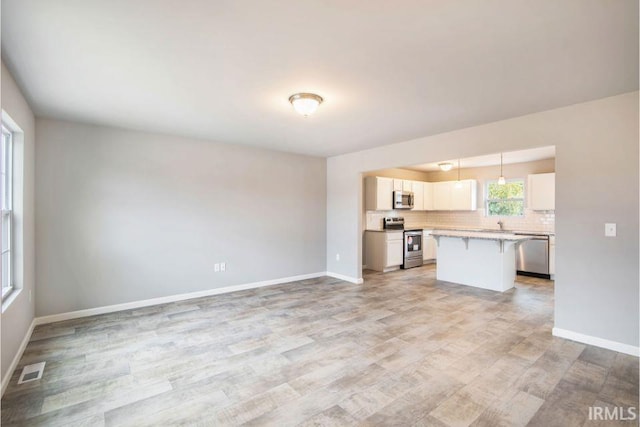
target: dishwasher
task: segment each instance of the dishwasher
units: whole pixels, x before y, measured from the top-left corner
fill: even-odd
[[[549,262],[549,236],[545,235],[537,235],[522,233],[515,234],[531,237],[531,240],[524,241],[517,246],[516,251],[516,269],[518,274],[549,279],[550,279]]]

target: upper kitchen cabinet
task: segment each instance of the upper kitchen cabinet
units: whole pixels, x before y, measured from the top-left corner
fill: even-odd
[[[365,204],[366,210],[392,210],[392,203],[394,187],[394,179],[382,177],[365,177]]]
[[[424,201],[424,190],[425,182],[413,181],[412,184],[412,191],[414,195],[414,205],[413,210],[417,210],[420,211],[425,210]]]
[[[400,179],[393,179],[393,191],[399,191],[412,192],[413,186],[413,181]]]
[[[546,173],[542,174],[528,175],[528,192],[529,198],[528,207],[532,210],[555,210],[555,173]]]
[[[447,182],[437,182],[433,183],[433,210],[451,210],[452,203],[451,202],[451,182],[445,181]]]
[[[433,183],[433,210],[446,210],[469,211],[475,211],[477,208],[477,180],[462,180],[460,181],[449,181]]]
[[[452,181],[451,210],[470,211],[475,211],[477,208],[477,180],[462,180],[453,182]]]
[[[434,200],[433,191],[434,185],[433,183],[425,182],[423,186],[423,204],[424,210],[434,210]]]

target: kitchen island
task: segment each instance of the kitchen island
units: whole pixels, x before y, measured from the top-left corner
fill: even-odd
[[[516,271],[515,261],[517,244],[530,239],[532,237],[503,232],[491,232],[440,230],[436,229],[431,233],[438,243],[437,258],[437,279],[460,284],[502,292],[509,290],[514,286]]]

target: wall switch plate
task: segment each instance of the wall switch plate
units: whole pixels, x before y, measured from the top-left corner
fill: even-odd
[[[336,261],[340,261],[340,254],[336,254]]]
[[[616,237],[617,233],[616,227],[616,223],[606,223],[605,226],[605,236],[608,237]]]
[[[226,270],[226,263],[224,262],[223,261],[220,265],[220,271],[225,272]]]
[[[220,265],[221,264],[217,263],[215,264],[214,265],[214,272],[219,272],[220,270]]]

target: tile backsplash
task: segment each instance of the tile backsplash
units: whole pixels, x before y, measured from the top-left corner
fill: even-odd
[[[499,229],[497,222],[501,219],[504,223],[504,228],[517,230],[555,232],[555,211],[533,211],[526,208],[524,217],[511,217],[485,216],[485,208],[480,208],[475,211],[421,211],[417,212],[407,211],[366,211],[366,229],[382,229],[382,222],[384,217],[405,217],[405,227],[419,226],[448,227],[494,229]]]

